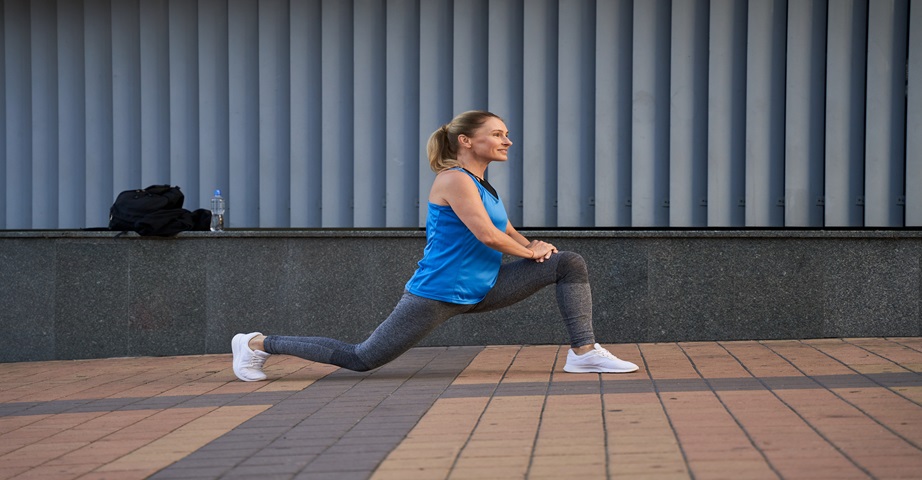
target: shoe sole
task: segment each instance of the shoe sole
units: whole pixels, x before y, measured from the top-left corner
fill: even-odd
[[[246,345],[246,334],[236,334],[232,340],[233,366],[233,370],[238,379],[249,382],[266,380],[265,374],[262,378],[251,379],[243,377],[238,371],[239,366],[238,365],[237,360],[243,349]]]
[[[631,369],[604,369],[596,367],[572,367],[568,365],[564,365],[564,371],[568,373],[630,373],[638,371],[639,367]]]

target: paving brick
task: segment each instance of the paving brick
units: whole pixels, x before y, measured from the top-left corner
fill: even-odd
[[[607,345],[613,353],[642,365],[639,372],[622,375],[573,375],[562,372],[567,346],[417,347],[388,366],[366,373],[350,372],[289,357],[273,357],[267,367],[271,381],[247,383],[234,380],[228,355],[9,364],[0,374],[0,478],[120,479],[167,478],[378,478],[560,478],[564,476],[659,479],[760,478],[910,478],[922,469],[922,379],[922,338],[881,338]]]

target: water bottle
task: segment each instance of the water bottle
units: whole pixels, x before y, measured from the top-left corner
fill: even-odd
[[[225,201],[221,194],[221,192],[218,188],[214,193],[214,195],[211,200],[211,208],[212,216],[210,229],[215,232],[219,232],[224,230]]]

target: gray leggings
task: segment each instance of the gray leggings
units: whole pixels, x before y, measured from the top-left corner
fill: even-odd
[[[512,305],[523,300],[548,285],[555,284],[557,302],[570,338],[571,346],[576,347],[594,343],[592,324],[592,303],[586,263],[579,254],[563,251],[541,263],[523,259],[502,265],[495,285],[481,302],[473,305],[454,304],[420,297],[406,292],[390,315],[363,343],[351,344],[323,337],[266,336],[264,347],[267,353],[293,355],[312,361],[334,365],[356,371],[367,371],[392,361],[419,342],[433,330],[451,317],[461,314],[486,312]]]

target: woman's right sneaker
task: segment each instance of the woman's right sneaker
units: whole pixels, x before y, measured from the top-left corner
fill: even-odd
[[[569,350],[566,363],[563,370],[570,373],[628,373],[637,371],[639,367],[635,364],[618,358],[596,343],[593,350],[583,355],[576,355],[572,349]]]
[[[263,373],[263,367],[266,360],[271,355],[265,352],[251,349],[248,344],[251,339],[262,333],[256,332],[246,334],[238,334],[234,336],[232,340],[233,362],[233,370],[235,374],[240,380],[247,381],[262,381],[268,377]]]

